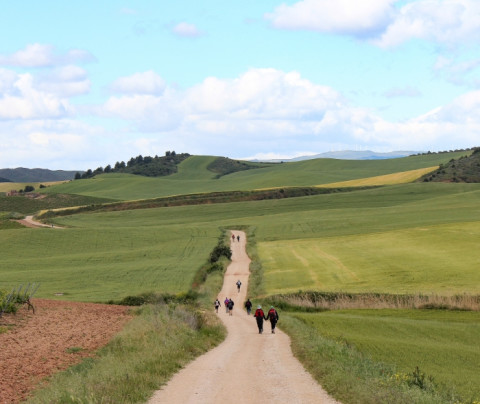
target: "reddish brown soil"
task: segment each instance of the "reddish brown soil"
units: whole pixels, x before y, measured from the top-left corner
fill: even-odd
[[[107,343],[126,323],[131,317],[128,313],[128,307],[100,304],[56,301],[41,299],[33,299],[35,314],[27,310],[26,306],[20,308],[16,315],[3,315],[0,319],[0,330],[9,330],[0,334],[0,403],[16,403],[26,398],[42,379],[81,361],[84,357],[93,356],[96,350]]]

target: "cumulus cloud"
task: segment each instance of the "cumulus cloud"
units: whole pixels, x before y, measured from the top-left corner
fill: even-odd
[[[23,49],[11,54],[0,54],[0,65],[16,67],[51,67],[57,65],[62,65],[74,63],[89,62],[93,61],[94,59],[93,55],[86,51],[78,49],[71,49],[64,53],[59,52],[51,45],[34,43],[28,45]]]
[[[352,148],[352,145],[383,151],[399,149],[430,150],[433,143],[445,148],[471,147],[480,137],[480,104],[480,92],[473,92],[458,98],[448,105],[407,121],[391,122],[384,120],[373,110],[353,106],[339,93],[330,87],[316,84],[304,78],[297,72],[284,72],[274,69],[251,69],[235,78],[227,79],[208,77],[200,83],[182,91],[167,87],[161,95],[129,94],[118,97],[110,97],[101,111],[106,116],[128,120],[132,125],[130,131],[150,132],[153,140],[145,140],[142,144],[159,145],[159,136],[167,136],[169,141],[188,149],[192,153],[208,153],[213,146],[220,152],[231,153],[232,141],[242,140],[242,157],[256,155],[260,150],[273,152],[284,157],[330,149]],[[390,89],[389,96],[418,96],[419,92],[414,87]]]
[[[155,95],[162,94],[165,89],[166,85],[165,81],[156,73],[150,70],[142,73],[136,73],[130,76],[122,77],[113,82],[111,88],[113,92],[127,94],[146,94]]]
[[[0,76],[2,83],[0,87],[0,120],[19,119],[54,118],[59,118],[67,115],[73,111],[67,100],[45,91],[35,86],[33,76],[27,73],[23,74],[18,74],[10,71],[0,70]]]
[[[87,71],[80,67],[72,65],[68,65],[52,69],[35,77],[35,82],[37,87],[41,90],[62,97],[70,97],[89,93],[91,85],[91,83],[88,77]]]
[[[321,32],[347,34],[364,36],[364,35],[382,30],[390,23],[394,13],[393,4],[396,0],[364,0],[357,2],[353,2],[350,0],[338,0],[334,1],[326,0],[303,0],[291,5],[287,5],[283,4],[279,6],[271,13],[265,15],[265,18],[271,21],[272,26],[279,29],[304,30],[309,30]]]
[[[176,35],[182,37],[195,38],[203,35],[203,32],[199,30],[197,26],[196,25],[185,22],[181,22],[177,24],[172,28],[172,32]]]
[[[398,0],[364,0],[360,2],[353,2],[349,0],[338,0],[334,2],[327,0],[305,0],[289,5],[280,5],[271,13],[265,15],[266,19],[270,21],[273,27],[280,29],[309,30],[321,32],[350,35],[359,38],[367,38],[375,45],[385,48],[396,46],[412,39],[420,39],[443,44],[450,46],[465,43],[478,43],[480,36],[480,2],[473,0],[419,0],[405,3]]]

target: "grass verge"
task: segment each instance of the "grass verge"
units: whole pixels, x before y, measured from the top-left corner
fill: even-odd
[[[425,404],[458,403],[462,402],[453,393],[439,390],[432,381],[417,369],[409,374],[396,372],[395,366],[373,360],[347,343],[333,340],[322,336],[317,329],[294,315],[284,314],[281,319],[282,329],[288,333],[292,340],[292,348],[295,354],[313,376],[329,394],[344,403],[361,403],[370,404],[377,403],[408,404],[412,403]]]

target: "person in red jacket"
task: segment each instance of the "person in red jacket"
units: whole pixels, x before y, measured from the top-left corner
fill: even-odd
[[[258,305],[256,310],[254,316],[256,319],[257,324],[259,332],[259,334],[261,334],[263,333],[263,329],[264,313],[260,305]]]
[[[275,330],[276,324],[279,318],[278,313],[272,305],[270,309],[268,312],[266,319],[267,321],[269,318],[271,325],[271,332],[275,334]]]

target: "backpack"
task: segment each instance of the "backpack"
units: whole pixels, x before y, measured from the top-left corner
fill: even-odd
[[[276,309],[270,309],[268,313],[268,316],[270,320],[277,320],[277,314],[275,310]]]

